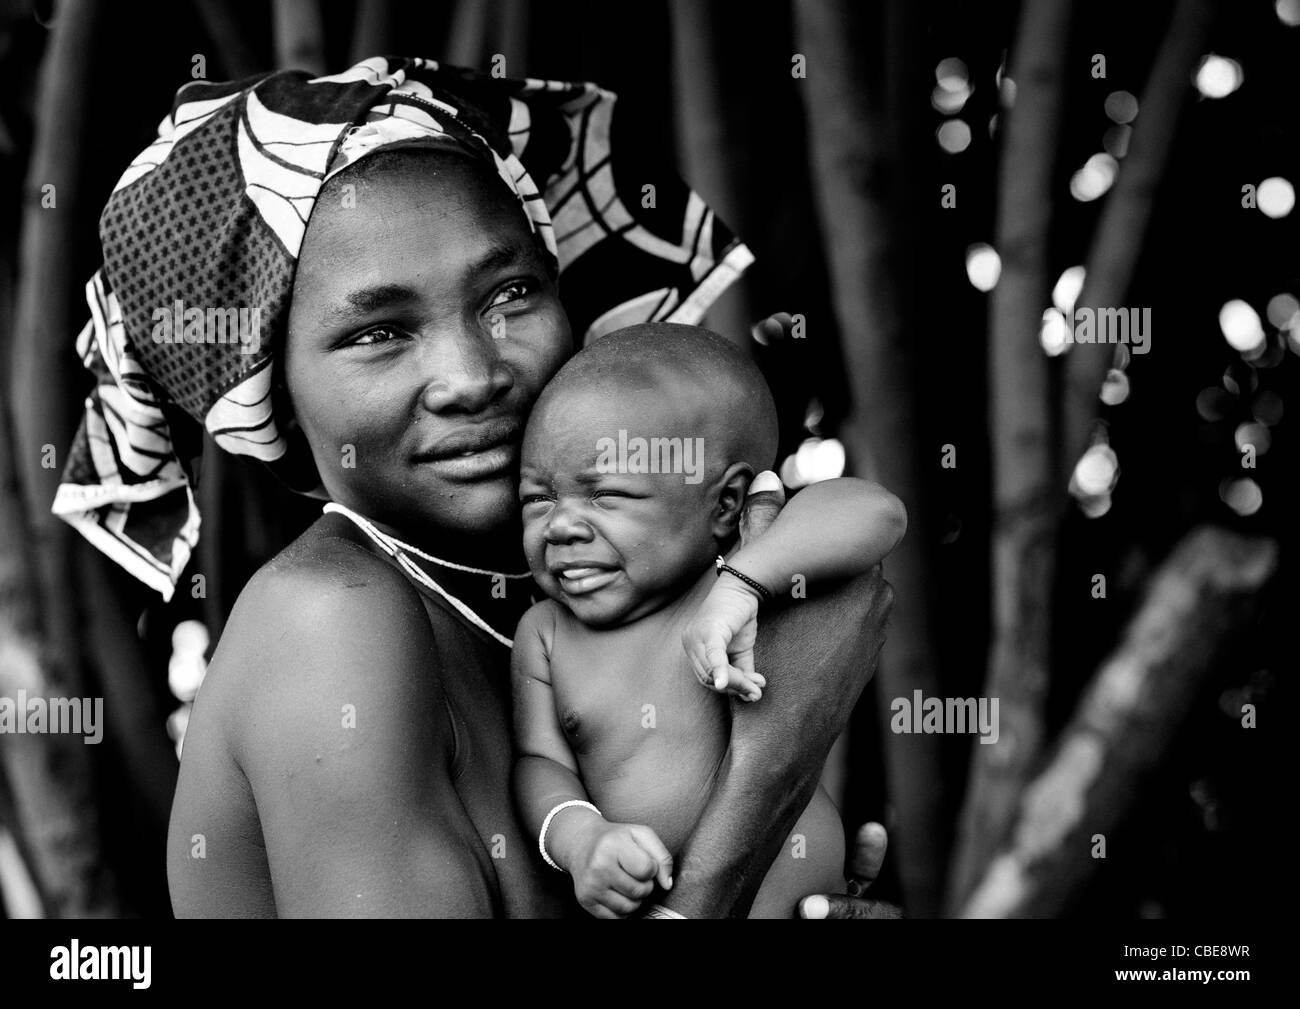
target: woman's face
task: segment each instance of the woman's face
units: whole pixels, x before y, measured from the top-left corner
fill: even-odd
[[[396,530],[472,534],[498,529],[517,516],[518,456],[524,422],[541,389],[573,351],[569,326],[544,258],[514,197],[488,171],[467,157],[411,151],[351,180],[345,172],[322,192],[305,234],[293,291],[285,353],[286,387],[330,497]]]

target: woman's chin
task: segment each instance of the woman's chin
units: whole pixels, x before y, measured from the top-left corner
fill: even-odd
[[[434,524],[450,532],[465,535],[481,535],[509,529],[517,533],[520,519],[517,478],[512,477],[480,481],[456,486],[454,490],[439,497],[433,509],[425,502],[424,511],[433,513],[429,516]]]

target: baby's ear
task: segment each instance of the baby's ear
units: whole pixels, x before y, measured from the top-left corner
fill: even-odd
[[[727,539],[734,535],[738,529],[747,489],[754,476],[753,468],[746,463],[733,463],[726,470],[717,484],[717,496],[713,518],[713,535],[720,539]]]

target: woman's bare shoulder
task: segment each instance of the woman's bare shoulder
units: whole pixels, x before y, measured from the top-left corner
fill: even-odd
[[[398,705],[412,701],[412,692],[438,693],[437,651],[433,630],[419,595],[402,574],[353,537],[341,523],[327,515],[256,573],[240,594],[220,638],[202,691],[233,699],[240,726],[248,727],[252,708],[271,718],[292,713],[307,698],[352,691],[368,703]]]
[[[269,620],[272,624],[294,616],[324,616],[337,607],[350,613],[364,609],[367,615],[380,620],[383,614],[369,611],[396,607],[408,613],[423,612],[417,591],[397,569],[376,554],[360,532],[345,520],[327,514],[258,570],[239,595],[228,625],[238,624],[255,633]]]

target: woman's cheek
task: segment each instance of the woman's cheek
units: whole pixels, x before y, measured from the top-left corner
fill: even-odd
[[[534,398],[572,354],[574,349],[567,319],[557,304],[554,308],[532,313],[521,319],[511,328],[510,335],[502,353],[515,370],[516,378],[525,378]]]

